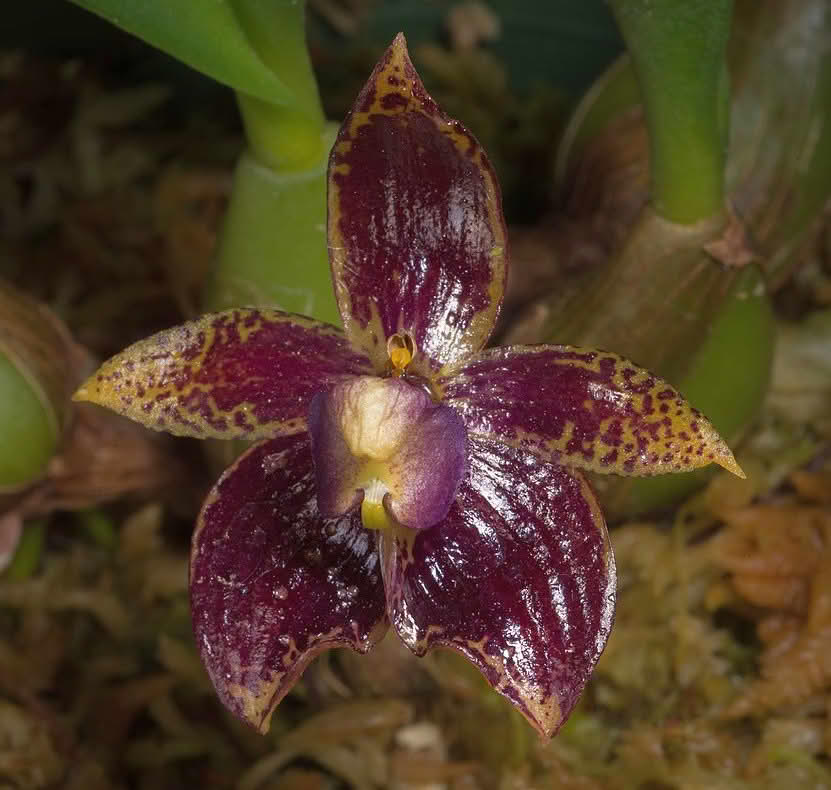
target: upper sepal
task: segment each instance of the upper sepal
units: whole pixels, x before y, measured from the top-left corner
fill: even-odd
[[[382,531],[380,548],[389,617],[400,637],[418,655],[434,647],[449,647],[465,655],[483,674],[494,689],[511,701],[543,736],[552,736],[572,711],[608,638],[612,626],[616,580],[614,560],[604,519],[594,496],[582,475],[500,443],[470,438],[470,471],[448,516],[433,528],[416,533],[402,529]]]
[[[74,399],[98,403],[156,430],[190,437],[255,440],[303,430],[309,402],[314,394],[346,376],[370,372],[370,360],[352,348],[340,329],[307,318],[274,310],[236,309],[208,315],[141,340],[104,363],[77,392]]]
[[[483,346],[494,325],[503,297],[506,273],[506,233],[497,181],[482,147],[462,125],[446,116],[428,95],[409,58],[403,36],[399,34],[382,57],[341,128],[329,161],[328,226],[329,251],[336,295],[347,334],[370,355],[379,373],[387,366],[386,341],[395,333],[410,335],[417,351],[410,370],[428,376],[444,365],[452,365]]]
[[[595,472],[628,475],[648,475],[689,471],[713,462],[744,478],[731,452],[712,424],[666,381],[613,352],[567,346],[515,346],[488,350],[471,359],[456,376],[438,382],[447,403],[462,414],[470,433],[494,437],[537,454],[546,459]]]
[[[222,477],[206,499],[193,536],[190,572],[191,610],[196,641],[203,662],[222,702],[237,716],[265,733],[273,711],[317,652],[334,647],[347,647],[366,653],[387,631],[383,588],[374,533],[362,527],[357,513],[326,521],[317,513],[309,435],[302,433],[260,443],[245,453]]]

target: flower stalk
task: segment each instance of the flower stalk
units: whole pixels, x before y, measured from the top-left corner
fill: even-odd
[[[229,0],[240,26],[257,55],[285,83],[293,98],[289,104],[276,104],[237,90],[237,97],[249,148],[236,167],[229,207],[222,228],[215,261],[203,295],[203,308],[214,311],[239,304],[269,305],[335,322],[339,319],[329,285],[328,263],[323,248],[324,235],[326,162],[335,131],[327,126],[305,43],[305,3],[276,3],[263,0]]]
[[[241,304],[265,306],[276,306],[333,323],[340,320],[332,293],[325,249],[325,194],[326,162],[334,131],[327,129],[321,135],[326,152],[315,165],[301,170],[279,173],[255,159],[251,154],[243,154],[236,167],[230,201],[220,234],[215,260],[203,292],[202,304],[205,310],[219,310]]]
[[[241,29],[255,52],[272,72],[278,75],[293,96],[290,104],[276,104],[237,90],[237,97],[251,152],[261,162],[277,173],[300,171],[316,166],[328,152],[323,135],[326,124],[305,42],[304,3],[270,2],[266,0],[228,0]]]

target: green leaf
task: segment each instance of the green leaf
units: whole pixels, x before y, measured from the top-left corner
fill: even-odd
[[[186,0],[71,0],[78,5],[104,18],[119,27],[237,91],[273,104],[289,105],[294,103],[293,93],[261,58],[250,41],[228,0],[211,0],[207,3]]]

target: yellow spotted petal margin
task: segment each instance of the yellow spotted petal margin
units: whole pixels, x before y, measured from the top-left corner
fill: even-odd
[[[428,95],[409,58],[403,36],[399,35],[383,56],[354,105],[337,138],[329,163],[328,219],[329,252],[337,300],[347,335],[372,358],[378,372],[384,372],[388,363],[388,340],[395,335],[411,339],[415,354],[407,370],[427,378],[482,348],[493,329],[502,301],[506,278],[507,242],[499,189],[492,167],[477,140],[461,124],[445,115]]]
[[[624,358],[610,352],[568,346],[502,347],[481,353],[467,363],[456,376],[438,382],[447,403],[461,412],[471,435],[495,437],[512,446],[523,448],[551,461],[594,472],[641,476],[690,471],[714,462],[740,477],[745,477],[728,446],[709,421],[664,380]]]
[[[153,429],[189,437],[252,440],[294,433],[305,429],[307,408],[315,393],[349,376],[371,372],[369,360],[350,346],[340,329],[306,318],[273,310],[237,309],[209,315],[141,340],[104,363],[75,394],[75,400],[97,403]]]

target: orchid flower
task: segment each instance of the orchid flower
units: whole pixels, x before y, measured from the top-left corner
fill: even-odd
[[[615,565],[604,518],[583,471],[645,475],[688,470],[713,462],[741,475],[730,451],[709,422],[666,382],[611,352],[565,346],[484,348],[500,309],[506,277],[506,235],[497,180],[480,145],[462,125],[444,115],[425,91],[399,35],[382,57],[339,132],[329,163],[328,238],[333,281],[344,329],[276,310],[236,309],[203,317],[138,342],[103,365],[76,394],[160,430],[191,437],[259,440],[222,475],[203,505],[193,537],[190,578],[193,625],[202,660],[225,706],[264,733],[273,711],[317,653],[340,646],[367,653],[391,627],[417,656],[439,646],[464,654],[542,735],[552,736],[571,712],[611,632],[615,596]]]

